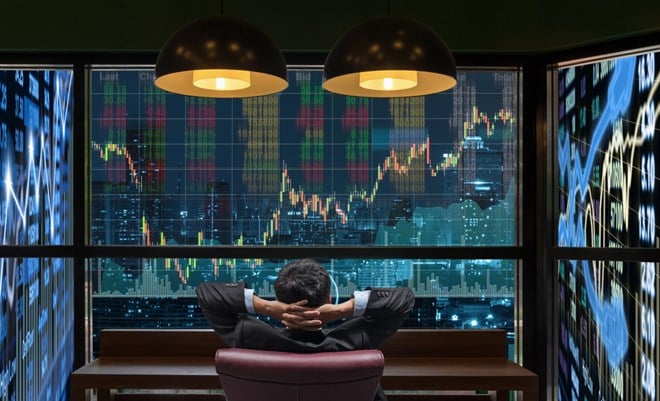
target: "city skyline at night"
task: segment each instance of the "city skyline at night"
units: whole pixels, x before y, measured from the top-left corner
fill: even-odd
[[[100,69],[91,73],[91,243],[96,245],[203,246],[435,246],[515,246],[518,242],[518,148],[519,70],[459,71],[457,88],[443,94],[415,98],[371,99],[333,95],[323,90],[321,69],[290,69],[288,89],[278,95],[243,99],[204,99],[173,96],[152,87],[153,72]],[[322,261],[331,272],[337,300],[349,297],[354,289],[376,286],[411,286],[419,299],[410,326],[449,327],[477,324],[493,327],[494,318],[513,332],[513,300],[515,289],[516,260],[336,260]],[[194,288],[202,281],[243,281],[263,296],[273,297],[272,282],[284,262],[260,259],[124,258],[91,260],[95,328],[117,325],[139,311],[170,310],[171,299],[192,299],[176,313],[186,317],[194,303]],[[457,312],[463,308],[485,310],[483,318]],[[169,324],[178,318],[171,316],[168,321],[160,319],[143,325]]]

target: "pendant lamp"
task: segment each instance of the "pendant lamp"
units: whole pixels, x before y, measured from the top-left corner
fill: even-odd
[[[155,68],[155,85],[165,91],[188,96],[219,98],[236,98],[266,95],[280,92],[288,86],[286,61],[276,45],[265,33],[242,20],[232,17],[221,15],[201,18],[186,25],[177,31],[166,41],[159,54]]]
[[[399,17],[384,16],[371,19],[360,23],[345,33],[334,45],[327,56],[324,67],[325,81],[322,88],[337,94],[365,97],[396,97],[419,96],[445,91],[456,85],[456,70],[455,61],[451,52],[439,35],[429,27],[415,20]]]

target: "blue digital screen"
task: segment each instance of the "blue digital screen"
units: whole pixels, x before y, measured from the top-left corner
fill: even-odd
[[[72,70],[1,70],[0,76],[0,245],[67,245],[72,243],[71,222],[71,173],[70,169],[73,101],[72,96]],[[34,258],[13,257],[0,259],[0,399],[12,401],[45,400],[66,400],[66,387],[73,363],[73,272],[71,260],[62,258]]]
[[[309,67],[289,70],[289,88],[277,95],[240,99],[201,99],[169,94],[153,87],[153,71],[93,70],[91,77],[91,164],[92,168],[91,235],[93,244],[128,245],[393,246],[515,246],[517,242],[517,160],[519,141],[519,71],[514,69],[459,71],[457,87],[448,92],[423,97],[374,99],[339,96],[322,90],[323,70]]]
[[[70,145],[72,130],[72,72],[60,70],[0,70],[0,166],[2,195],[0,199],[0,243],[4,245],[70,245],[72,240],[71,231]]]
[[[96,67],[90,73],[91,241],[94,245],[201,246],[263,247],[274,246],[392,247],[515,246],[519,243],[518,221],[521,70],[515,68],[459,70],[455,89],[425,97],[373,99],[336,95],[322,90],[323,74],[321,68],[302,66],[288,69],[289,88],[277,95],[240,99],[203,99],[170,94],[155,88],[153,70]],[[153,258],[146,251],[144,257],[95,258],[92,262],[92,315],[95,330],[114,327],[208,327],[195,304],[194,288],[203,281],[244,281],[264,297],[273,297],[272,281],[287,260],[255,258]],[[418,298],[407,327],[504,328],[513,333],[516,260],[443,260],[441,249],[437,260],[365,258],[321,260],[332,273],[337,298],[348,298],[354,289],[372,286],[410,286]]]
[[[658,248],[660,231],[655,217],[660,205],[660,198],[655,190],[658,178],[655,160],[660,148],[660,141],[654,137],[659,131],[660,79],[656,68],[660,61],[660,53],[650,52],[631,56],[606,59],[586,64],[560,68],[557,74],[557,130],[556,135],[558,186],[557,244],[561,247],[596,248]],[[559,262],[560,318],[558,391],[560,400],[658,400],[658,365],[660,361],[656,339],[659,328],[657,318],[659,310],[658,295],[659,287],[658,264],[654,262],[572,260]]]

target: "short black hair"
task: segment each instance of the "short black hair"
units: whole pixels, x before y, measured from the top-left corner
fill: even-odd
[[[287,303],[297,302],[303,300],[308,300],[307,306],[315,307],[327,303],[330,293],[330,279],[329,275],[323,266],[315,260],[311,259],[301,259],[289,263],[283,267],[274,283],[274,288],[277,299],[282,302]]]

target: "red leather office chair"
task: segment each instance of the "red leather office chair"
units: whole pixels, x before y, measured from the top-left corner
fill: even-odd
[[[216,370],[219,375],[227,401],[373,401],[384,367],[384,357],[380,350],[366,350],[330,352],[305,354],[232,348],[221,348],[216,352],[215,359]]]

